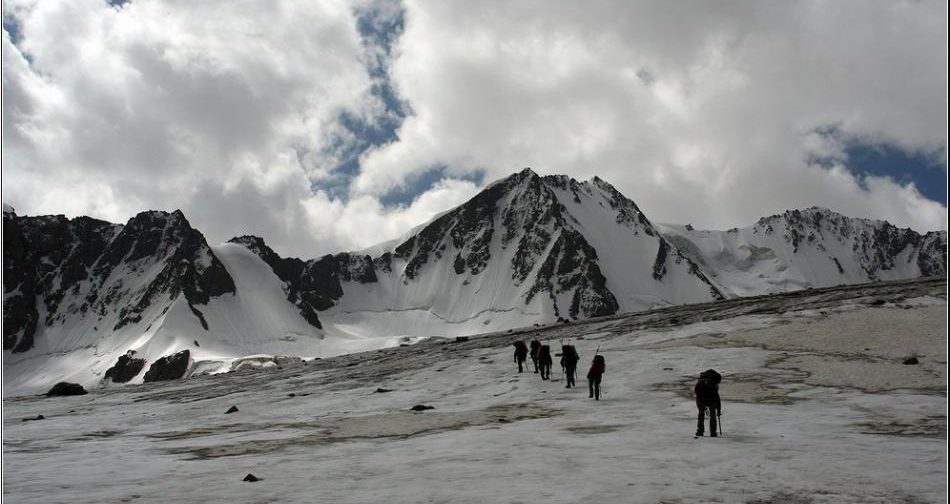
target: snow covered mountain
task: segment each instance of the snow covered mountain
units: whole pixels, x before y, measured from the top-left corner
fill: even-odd
[[[69,220],[62,216],[21,217],[4,208],[4,394],[44,390],[57,381],[68,380],[89,386],[228,370],[236,363],[269,363],[266,357],[237,360],[253,354],[325,356],[409,343],[428,336],[459,336],[731,297],[829,285],[946,274],[946,232],[919,234],[880,222],[852,219],[824,210],[812,209],[766,218],[748,228],[726,231],[696,231],[687,226],[655,226],[633,202],[600,178],[580,182],[565,176],[540,176],[528,169],[491,184],[468,202],[433,219],[399,240],[359,253],[345,252],[313,259],[282,258],[259,237],[243,236],[212,247],[181,213],[143,212],[122,226],[84,217]]]
[[[319,303],[332,299],[332,306],[318,305],[327,330],[357,333],[368,337],[394,333],[417,336],[470,334],[540,323],[593,317],[674,304],[708,301],[723,297],[694,263],[670,246],[633,202],[600,179],[580,183],[566,176],[540,176],[528,169],[492,184],[466,203],[434,219],[405,240],[376,250],[376,257],[341,254],[310,262],[301,278],[304,286],[296,290],[307,291],[311,285],[323,285],[324,296],[314,296]],[[318,281],[319,274],[333,279]]]
[[[900,229],[884,221],[850,218],[826,209],[815,207],[762,218],[751,226],[723,231],[694,230],[691,226],[659,225],[664,236],[682,252],[700,265],[714,283],[729,294],[744,296],[783,292],[805,288],[946,275],[947,255],[947,235],[945,231],[920,234],[910,229]]]
[[[142,381],[155,364],[154,377],[178,377],[187,372],[219,370],[236,357],[262,352],[315,355],[324,335],[283,298],[283,288],[268,267],[245,248],[228,244],[210,248],[201,233],[191,227],[181,212],[143,212],[122,226],[84,217],[69,220],[62,216],[21,217],[10,211],[4,213],[4,391],[39,391],[62,379],[92,385],[101,382]],[[177,372],[163,371],[162,366],[180,367]]]

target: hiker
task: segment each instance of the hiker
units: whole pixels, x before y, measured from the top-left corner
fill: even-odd
[[[518,372],[521,373],[523,372],[523,365],[526,360],[528,353],[528,347],[524,341],[519,340],[513,343],[514,349],[514,360],[518,366]]]
[[[567,383],[566,388],[576,387],[576,370],[577,364],[580,359],[579,355],[573,345],[563,345],[562,348],[561,359],[560,363],[565,375]]]
[[[587,376],[589,383],[589,397],[599,401],[600,395],[600,386],[605,369],[605,360],[602,355],[596,354],[593,359],[591,366]]]
[[[539,361],[538,361],[540,354],[541,343],[538,339],[533,339],[530,343],[530,354],[534,367],[534,373],[536,374],[540,372],[538,367]]]
[[[698,420],[696,436],[704,436],[704,416],[709,415],[709,429],[711,437],[717,437],[717,418],[721,413],[721,401],[718,392],[718,386],[721,381],[721,375],[712,368],[701,373],[699,379],[694,387],[695,398],[698,411]]]
[[[551,354],[549,345],[541,345],[538,357],[538,364],[542,380],[549,380],[553,361]]]

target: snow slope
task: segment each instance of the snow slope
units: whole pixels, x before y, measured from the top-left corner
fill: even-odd
[[[686,257],[682,256],[660,236],[636,205],[600,179],[582,182],[563,176],[540,177],[529,169],[492,184],[472,200],[430,222],[402,241],[373,249],[374,282],[341,282],[343,295],[320,316],[330,330],[377,336],[384,334],[425,336],[460,335],[631,311],[685,303],[709,301],[721,296]]]
[[[660,503],[933,503],[946,501],[946,285],[942,280],[868,285],[736,300],[556,326],[545,331],[481,336],[462,343],[436,341],[313,362],[301,367],[247,371],[177,381],[98,390],[84,397],[3,399],[4,497],[18,503],[179,502],[435,502]],[[586,390],[565,389],[563,381],[542,382],[535,373],[518,374],[511,360],[511,340],[535,336],[548,341],[574,340],[586,365],[597,346],[608,361],[603,401],[588,400]],[[722,373],[724,437],[693,439],[696,410],[689,392],[697,373],[712,366]],[[919,357],[919,366],[899,364],[908,354]],[[436,408],[419,413],[408,411],[416,403]],[[249,472],[262,479],[254,483],[241,481]],[[234,404],[239,412],[223,414]]]
[[[92,387],[101,385],[105,372],[130,350],[147,365],[131,382],[140,383],[149,366],[162,358],[188,349],[190,365],[185,375],[226,371],[239,358],[258,354],[320,357],[412,343],[430,337],[452,337],[552,324],[732,297],[782,292],[805,288],[946,274],[946,232],[921,234],[882,222],[851,218],[816,208],[760,219],[754,226],[726,231],[696,231],[687,226],[655,226],[636,204],[599,177],[583,182],[564,176],[540,176],[528,169],[490,184],[469,201],[417,227],[402,238],[356,253],[344,252],[313,259],[281,258],[260,237],[245,236],[211,247],[181,212],[143,212],[122,225],[82,217],[67,220],[64,216],[20,217],[12,209],[4,211],[4,395],[43,391],[63,379]]]
[[[759,295],[815,287],[946,275],[947,232],[932,232],[921,235],[909,229],[900,229],[882,221],[850,218],[826,209],[815,207],[763,218],[751,226],[723,231],[696,230],[683,225],[659,225],[659,229],[676,247],[702,267],[707,276],[725,291],[738,296]]]

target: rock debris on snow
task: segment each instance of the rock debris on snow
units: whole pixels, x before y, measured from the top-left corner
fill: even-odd
[[[82,385],[75,383],[63,382],[59,382],[52,387],[45,395],[49,397],[56,396],[64,396],[83,395],[89,393]]]

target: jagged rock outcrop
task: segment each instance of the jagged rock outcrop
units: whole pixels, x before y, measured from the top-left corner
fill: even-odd
[[[190,364],[190,350],[183,350],[174,354],[163,357],[154,362],[146,373],[143,380],[145,382],[164,381],[177,379],[183,377],[187,371]]]
[[[86,317],[102,321],[108,318],[114,331],[141,321],[144,311],[158,305],[167,305],[180,294],[199,318],[203,318],[198,306],[207,304],[211,298],[235,291],[233,279],[211,251],[201,233],[193,229],[180,211],[171,213],[152,211],[138,214],[123,226],[85,217],[68,219],[64,216],[19,217],[14,212],[4,212],[4,349],[19,352],[29,351],[38,328],[67,322],[69,318]],[[41,320],[37,308],[39,302],[45,315]]]
[[[341,282],[373,283],[377,281],[372,257],[365,255],[361,256],[348,253],[340,253],[333,255],[326,255],[318,259],[306,261],[296,258],[282,258],[269,247],[261,237],[247,235],[233,238],[229,242],[244,246],[261,258],[285,284],[285,292],[289,301],[298,307],[301,314],[309,323],[318,328],[323,328],[317,312],[331,307],[343,294]]]
[[[104,377],[115,383],[125,383],[131,380],[141,372],[146,363],[146,359],[135,357],[136,352],[130,349],[126,354],[119,357],[115,365],[106,371]]]
[[[921,234],[907,228],[898,228],[887,222],[848,217],[824,208],[813,207],[802,210],[793,210],[760,219],[752,226],[721,231],[687,229],[681,226],[664,226],[666,238],[718,281],[739,295],[752,295],[806,288],[931,276],[946,276],[946,231]]]

